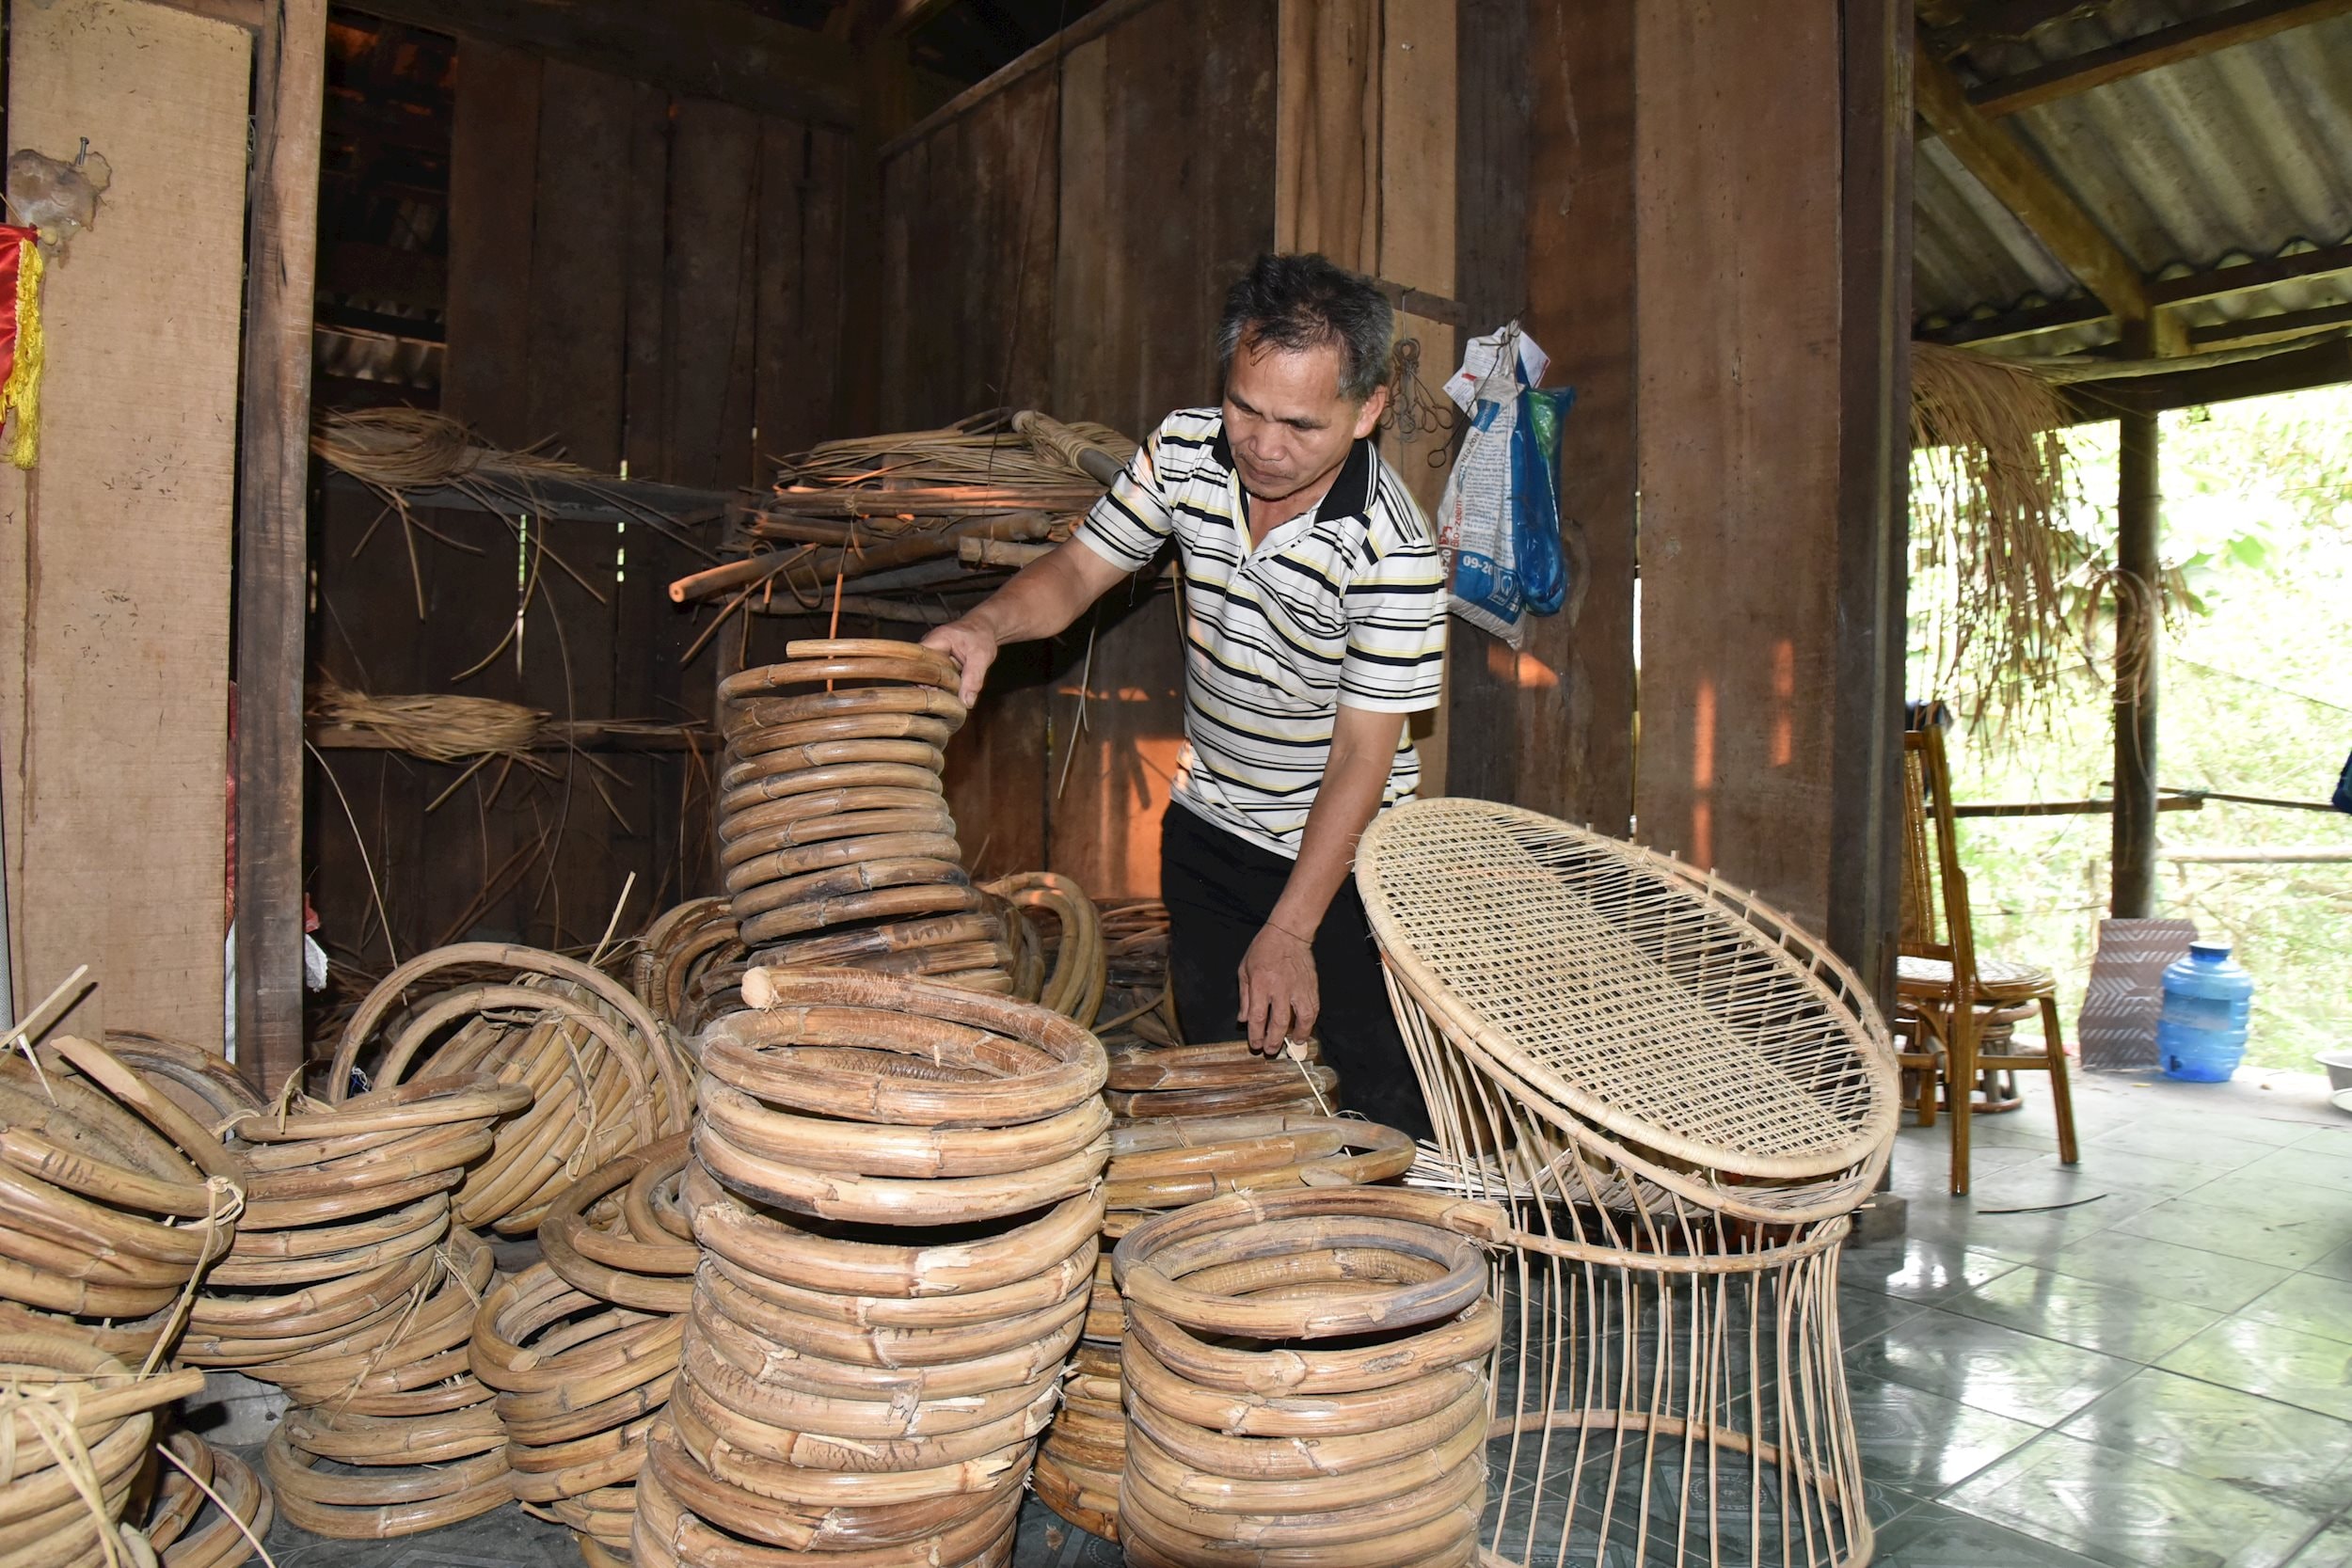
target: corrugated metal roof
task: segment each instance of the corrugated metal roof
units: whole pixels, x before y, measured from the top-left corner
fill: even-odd
[[[2004,117],[1997,122],[2018,138],[2149,277],[2171,277],[2352,240],[2352,15],[2216,51]],[[1919,144],[1915,170],[1915,312],[1923,327],[2084,296],[2085,290],[1931,135]],[[1975,41],[1958,69],[1969,84],[1998,80],[2233,7],[2233,0],[2116,0],[2089,16],[2042,26],[2025,39]],[[2192,326],[2352,300],[2352,279],[2340,275],[2178,308]],[[2076,327],[2016,343],[2019,351],[2042,353],[2113,340],[2113,327]]]

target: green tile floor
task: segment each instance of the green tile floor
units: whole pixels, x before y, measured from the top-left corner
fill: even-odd
[[[1968,1198],[1947,1196],[1947,1127],[1903,1129],[1893,1180],[1910,1206],[1903,1238],[1848,1251],[1843,1273],[1843,1322],[1866,1473],[1881,1484],[1878,1562],[1887,1568],[2352,1568],[2352,1118],[2332,1111],[2308,1078],[2184,1086],[2142,1074],[2076,1075],[2080,1164],[2060,1166],[2045,1083],[2026,1074],[2024,1110],[1976,1119],[1975,1180]]]
[[[1974,1192],[1963,1200],[1946,1196],[1947,1129],[1904,1126],[1894,1164],[1893,1184],[1909,1201],[1904,1236],[1847,1252],[1840,1315],[1882,1568],[2352,1568],[2352,1118],[2332,1111],[2308,1078],[2197,1087],[2112,1074],[2076,1077],[2082,1163],[2060,1167],[2045,1083],[2028,1074],[2024,1110],[1977,1119]],[[281,1568],[482,1568],[577,1563],[564,1531],[506,1510],[479,1522],[408,1541],[356,1545],[318,1542],[280,1524],[271,1543]],[[1111,1568],[1117,1550],[1057,1522],[1033,1500],[1023,1520],[1016,1568]],[[1613,1550],[1600,1568],[1633,1562]]]

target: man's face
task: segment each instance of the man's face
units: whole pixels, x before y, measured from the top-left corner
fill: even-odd
[[[1343,357],[1338,345],[1320,345],[1301,351],[1264,347],[1250,336],[1236,348],[1222,401],[1227,435],[1239,475],[1249,493],[1264,500],[1281,500],[1324,479],[1342,464],[1353,443],[1375,429],[1387,400],[1384,387],[1360,403],[1343,397],[1339,388]]]

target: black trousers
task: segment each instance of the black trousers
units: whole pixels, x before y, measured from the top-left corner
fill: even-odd
[[[1201,1043],[1240,1038],[1238,972],[1246,954],[1274,909],[1293,870],[1293,862],[1220,829],[1181,804],[1170,803],[1162,825],[1162,895],[1170,915],[1170,986],[1185,1039]],[[1312,942],[1321,1008],[1317,1028],[1325,1061],[1339,1072],[1341,1101],[1374,1120],[1421,1139],[1432,1136],[1430,1118],[1395,1021],[1360,897],[1351,879],[1335,897]]]

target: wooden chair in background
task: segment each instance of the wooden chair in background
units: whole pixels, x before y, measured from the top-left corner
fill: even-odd
[[[1901,1065],[1919,1073],[1918,1117],[1922,1125],[1933,1125],[1940,1079],[1948,1091],[1952,1115],[1950,1190],[1955,1196],[1967,1193],[1975,1087],[1988,1071],[2040,1070],[2049,1072],[2062,1164],[2077,1164],[2078,1149],[2053,974],[2040,966],[1976,956],[1966,879],[1959,863],[1953,807],[1941,728],[1931,721],[1904,733],[1904,832],[1898,980],[1899,1009],[1909,1012],[1910,1037]],[[2041,1050],[1986,1049],[1988,1026],[2006,1036],[2016,1022],[2038,1014],[2043,1034]]]

